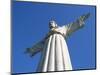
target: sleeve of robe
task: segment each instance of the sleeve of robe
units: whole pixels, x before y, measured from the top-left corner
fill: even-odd
[[[25,53],[29,53],[31,57],[35,55],[37,53],[43,50],[44,40],[43,40],[39,42],[34,45],[30,48],[27,48]]]
[[[70,35],[74,32],[83,27],[85,23],[84,22],[90,15],[90,13],[86,14],[81,16],[75,21],[67,25],[66,26],[67,31],[67,35]]]

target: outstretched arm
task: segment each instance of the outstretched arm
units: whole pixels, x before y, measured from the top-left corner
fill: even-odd
[[[37,43],[34,45],[32,46],[34,47],[28,48],[27,48],[25,53],[29,53],[31,57],[35,55],[37,53],[43,50],[44,41],[44,40]]]
[[[83,15],[79,17],[76,21],[72,23],[67,25],[67,34],[69,35],[73,33],[75,31],[83,27],[84,26],[84,22],[90,15],[90,13]]]

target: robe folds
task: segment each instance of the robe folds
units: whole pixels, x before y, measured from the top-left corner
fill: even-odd
[[[41,72],[56,71],[73,70],[72,69],[72,67],[70,58],[67,45],[66,44],[65,38],[61,35],[59,34],[54,34],[50,36],[46,41],[44,47],[41,60],[39,66],[38,65],[38,70],[36,71]]]

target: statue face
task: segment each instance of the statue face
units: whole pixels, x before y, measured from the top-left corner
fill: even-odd
[[[50,29],[53,28],[57,27],[57,23],[56,25],[55,21],[50,21],[49,24]]]

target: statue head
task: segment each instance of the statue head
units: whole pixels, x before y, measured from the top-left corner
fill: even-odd
[[[51,29],[52,28],[56,28],[57,26],[56,22],[53,20],[52,19],[49,23],[49,28]]]

